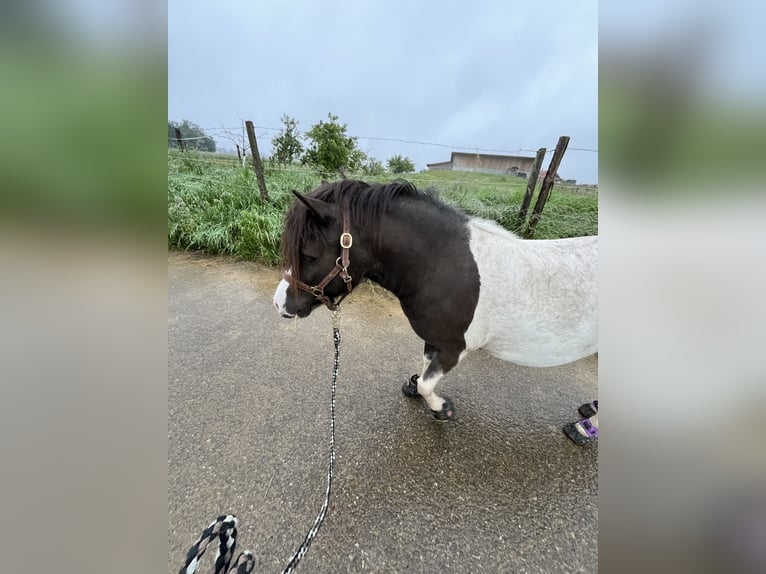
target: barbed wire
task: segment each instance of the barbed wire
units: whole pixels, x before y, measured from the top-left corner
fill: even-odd
[[[204,136],[200,136],[192,137],[193,136],[188,137],[184,137],[178,138],[174,136],[172,137],[168,136],[168,141],[178,141],[179,139],[182,141],[187,141],[205,139],[213,139],[213,137],[208,135]]]
[[[207,152],[204,150],[200,150],[204,153],[207,153],[218,157],[207,158],[202,156],[195,157],[193,161],[197,161],[213,163],[224,163],[232,160],[237,161],[241,161],[237,154],[236,150],[233,150],[225,152]],[[244,155],[246,156],[248,161],[250,161],[250,148],[248,147],[244,149],[249,153]],[[430,171],[469,171],[467,170],[427,170]],[[268,157],[261,155],[261,159],[265,161],[270,161]],[[511,175],[509,174],[491,174],[494,175]],[[480,174],[484,172],[476,172]],[[277,169],[275,166],[273,169]],[[201,151],[199,150],[193,150],[196,151]]]
[[[355,136],[352,135],[348,137],[364,140],[379,141],[436,147],[448,149],[455,149],[468,150],[480,152],[486,152],[512,154],[524,152],[536,153],[537,149],[526,148],[520,147],[513,150],[497,148],[486,148],[475,146],[452,145],[434,142],[425,142],[413,140],[378,136],[365,136],[361,135]],[[229,132],[242,129],[242,126],[236,128],[216,127],[206,127],[200,128],[206,131],[220,131]],[[566,151],[576,151],[598,153],[598,149],[568,147]],[[254,128],[259,130],[280,132],[284,129],[266,126],[254,126]],[[203,139],[211,136],[202,136],[198,137],[181,138],[182,141],[190,140]],[[546,154],[553,153],[555,144],[546,148]],[[303,137],[308,137],[308,132],[304,131],[297,131],[295,132]],[[176,138],[168,138],[174,142]],[[273,136],[269,140],[273,140]],[[230,133],[227,135],[234,135]]]
[[[477,151],[507,153],[529,152],[536,153],[537,149],[523,148],[518,148],[514,150],[495,148],[485,148],[474,146],[453,145],[431,142],[425,142],[413,140],[375,136],[365,136],[360,135],[356,136],[348,136],[360,139],[401,143],[430,146],[451,149],[463,149]],[[598,153],[598,149],[568,147],[567,150],[578,151],[582,151]],[[282,131],[282,128],[277,128],[262,126],[254,126],[258,129],[270,131]],[[547,147],[546,153],[553,153],[556,144]],[[306,137],[308,132],[302,131],[298,131],[299,134]]]
[[[244,160],[250,162],[251,155],[246,155],[241,158],[232,153],[204,152],[216,157],[211,157],[197,156],[188,161],[223,165],[225,166],[232,163],[239,164]],[[476,175],[488,175],[506,177],[510,177],[514,174],[490,174],[479,171],[465,170],[422,170],[424,171],[412,173],[427,173],[437,171],[443,171],[467,173],[472,173]],[[294,165],[289,167],[281,165],[270,164],[265,168],[275,170],[283,170],[287,171],[294,170],[300,170],[315,173],[311,168],[300,168]],[[183,157],[179,156],[174,160],[179,161],[183,161]],[[266,161],[271,161],[266,158],[262,158]],[[518,178],[521,180],[526,180],[526,178]],[[584,186],[590,184],[580,184]]]

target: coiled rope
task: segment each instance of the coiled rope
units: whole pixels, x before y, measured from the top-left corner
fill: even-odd
[[[249,574],[253,572],[255,564],[252,552],[245,550],[232,562],[236,546],[238,519],[232,514],[220,516],[207,527],[189,550],[184,564],[178,574],[195,574],[199,568],[201,559],[208,546],[218,538],[219,543],[213,567],[209,574]],[[318,515],[298,548],[281,574],[292,574],[306,553],[317,534],[327,514],[331,496],[335,462],[335,411],[337,378],[339,367],[339,354],[341,338],[339,327],[339,308],[333,312],[333,327],[334,357],[331,389],[330,450],[325,497]]]

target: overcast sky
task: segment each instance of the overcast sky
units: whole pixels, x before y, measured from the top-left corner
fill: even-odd
[[[168,0],[168,119],[188,119],[205,128],[235,127],[248,118],[258,126],[279,128],[283,112],[297,119],[303,131],[332,112],[348,125],[348,135],[359,136],[358,147],[382,161],[397,153],[409,156],[420,171],[429,163],[449,160],[449,148],[364,139],[370,137],[438,143],[463,151],[479,148],[512,151],[545,147],[552,150],[561,134],[572,138],[558,173],[585,183],[598,182],[598,154],[571,148],[598,149],[597,98],[598,33],[596,0],[425,2],[390,0],[290,0],[229,1]],[[259,129],[260,153],[268,155],[273,131]],[[234,148],[233,144],[218,137],[219,147]]]

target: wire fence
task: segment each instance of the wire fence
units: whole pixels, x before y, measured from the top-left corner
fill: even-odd
[[[169,216],[171,240],[183,243],[175,234],[178,229],[196,229],[187,244],[238,254],[240,249],[227,229],[251,229],[253,235],[268,237],[268,245],[259,256],[266,261],[276,261],[276,238],[281,227],[279,215],[293,203],[292,190],[307,192],[317,187],[323,179],[321,173],[312,166],[299,163],[281,164],[263,157],[259,165],[253,166],[248,155],[252,133],[249,126],[201,128],[205,136],[168,137],[170,141],[180,145],[182,151],[170,151],[168,156]],[[533,215],[527,222],[526,197],[530,181],[513,173],[483,172],[480,165],[466,169],[425,170],[415,173],[397,174],[370,170],[369,155],[359,170],[334,175],[374,182],[388,182],[393,177],[403,177],[421,189],[432,188],[441,199],[461,209],[469,215],[495,221],[507,229],[529,237],[556,238],[598,234],[598,189],[596,185],[578,185],[556,177],[553,194],[549,195],[551,180],[541,174],[531,194],[538,196]],[[470,146],[456,146],[433,142],[378,136],[352,136],[356,139],[466,151],[477,154],[488,153],[512,155],[528,152],[536,155],[539,151],[522,147],[511,149]],[[212,136],[217,140],[225,139],[237,146],[237,153],[184,153],[184,141],[192,142]],[[552,156],[549,168],[557,172],[565,150],[598,154],[598,149],[568,147],[569,138],[562,136],[557,144],[546,149]],[[258,131],[258,143],[267,142],[283,132],[281,128],[254,126]],[[531,171],[539,169],[541,156],[537,158]],[[256,179],[269,182],[259,190]],[[306,138],[307,132],[297,132]]]
[[[523,154],[536,154],[538,150],[521,146],[514,149],[483,147],[472,145],[456,145],[394,137],[380,136],[356,135],[356,139],[376,142],[395,143],[410,146],[424,146],[468,153],[482,154],[486,153],[512,155]],[[237,161],[245,165],[250,147],[244,123],[239,126],[211,126],[199,128],[205,133],[214,135],[215,140],[226,140],[237,147]],[[491,181],[482,181],[474,175],[471,182],[473,187],[488,189],[514,189],[521,185],[526,185],[526,177],[519,177],[517,182],[495,178]],[[284,128],[260,125],[254,126],[258,133],[258,142],[267,143],[274,149],[273,139],[285,132]],[[597,190],[597,186],[578,184],[573,180],[563,180],[559,177],[555,187],[559,189],[566,189],[574,193],[591,193]],[[374,177],[375,171],[370,168],[374,162],[378,162],[379,167],[383,169],[383,162],[367,154],[364,168],[348,175]],[[292,164],[288,166],[268,166],[272,171],[279,170],[285,172],[302,173],[309,177],[314,171],[301,165]],[[173,146],[207,138],[212,136],[183,136],[179,138],[168,137]],[[567,147],[567,151],[598,154],[598,148],[574,147]],[[434,176],[433,180],[419,181],[425,185],[445,185],[444,179]],[[470,173],[484,173],[480,166],[473,169],[452,169],[443,171],[464,171]],[[294,133],[304,139],[308,138],[308,132],[297,130]],[[555,146],[546,146],[545,155],[555,152]],[[494,173],[494,175],[504,175],[514,179],[517,173],[509,173]],[[213,163],[226,156],[218,152],[216,158],[208,160]],[[440,170],[433,170],[427,164],[427,168],[420,173],[432,173]],[[234,160],[233,149],[229,159]],[[530,156],[521,156],[531,160]]]
[[[470,188],[506,190],[513,191],[523,190],[527,183],[525,178],[509,175],[484,174],[479,171],[449,171],[456,178],[450,179],[432,175],[439,172],[430,171],[408,174],[400,174],[404,177],[417,180],[418,183],[441,187],[446,186],[453,186],[470,183]],[[296,164],[286,165],[281,165],[267,160],[264,167],[267,173],[295,174],[310,177],[317,177],[318,172],[310,167]],[[242,166],[242,162],[234,156],[201,156],[194,157],[193,162],[224,170]],[[556,189],[564,189],[577,193],[598,193],[598,186],[591,184],[568,184],[560,182],[556,184]],[[362,173],[350,173],[349,176],[383,180],[392,178],[392,174],[371,175]],[[184,177],[195,178],[199,180],[220,181],[219,176],[183,174]],[[481,181],[485,175],[489,175],[489,181]],[[542,181],[542,177],[538,183],[538,188]],[[247,163],[246,168],[251,169]]]
[[[478,152],[512,154],[528,152],[529,153],[537,153],[536,149],[521,147],[515,149],[487,148],[474,145],[457,145],[432,142],[427,142],[391,137],[356,135],[348,136],[359,140],[380,141],[384,142],[435,147],[456,150],[466,150]],[[206,133],[218,134],[218,137],[234,138],[237,131],[241,131],[241,142],[247,141],[243,125],[238,127],[206,127],[200,128]],[[283,128],[264,126],[254,126],[258,131],[277,132],[272,136],[258,137],[271,143],[273,137],[283,131]],[[598,153],[598,149],[588,148],[568,147],[566,151],[574,151]],[[191,141],[203,139],[211,136],[196,136],[192,137],[180,137],[181,141]],[[308,139],[308,132],[297,130],[296,134]],[[547,147],[546,154],[554,152],[555,144]],[[168,138],[173,141],[178,138]]]

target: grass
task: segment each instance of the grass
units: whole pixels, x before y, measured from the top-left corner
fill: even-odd
[[[294,199],[289,190],[309,191],[320,183],[319,177],[310,173],[277,171],[267,166],[266,177],[269,196],[267,200],[261,199],[253,171],[238,164],[237,158],[217,157],[212,154],[186,154],[169,151],[168,162],[168,239],[170,245],[178,248],[203,250],[216,254],[231,254],[243,259],[258,260],[271,265],[278,264],[282,220],[285,212]]]
[[[230,254],[242,259],[255,260],[271,265],[279,264],[279,245],[284,214],[294,200],[291,190],[306,192],[321,184],[320,176],[307,168],[296,166],[285,169],[265,161],[264,170],[269,199],[261,199],[255,176],[250,166],[243,167],[236,156],[204,153],[184,153],[168,150],[168,235],[169,247],[202,250],[215,254]],[[409,174],[405,177],[418,187],[432,187],[444,201],[460,208],[470,215],[493,220],[512,231],[514,227],[527,182],[517,177],[465,172],[435,171]],[[598,192],[554,186],[534,235],[535,239],[561,238],[596,234],[598,218]],[[369,181],[389,181],[397,176],[361,178]]]

